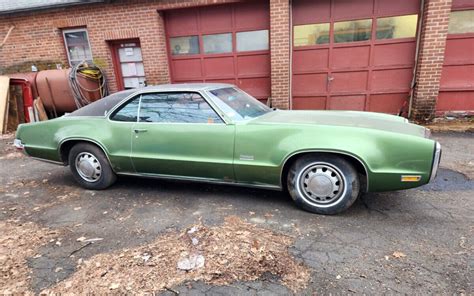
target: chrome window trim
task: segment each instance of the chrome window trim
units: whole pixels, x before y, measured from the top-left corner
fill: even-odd
[[[197,123],[175,122],[146,122],[152,124],[204,124],[210,126],[216,124],[224,124],[228,125],[233,123],[230,121],[221,114],[222,112],[212,101],[207,95],[205,91],[189,91],[185,90],[173,91],[146,90],[136,90],[138,91],[131,94],[121,101],[109,111],[106,117],[108,121],[119,123],[146,123],[139,121],[139,117],[137,117],[137,121],[117,121],[112,119],[111,117],[114,112],[129,101],[139,95],[140,95],[140,101],[139,105],[141,105],[141,97],[146,94],[155,93],[197,93],[208,103],[211,108],[217,115],[222,121],[222,123],[215,123],[211,124],[205,123]],[[140,110],[138,108],[138,116]]]

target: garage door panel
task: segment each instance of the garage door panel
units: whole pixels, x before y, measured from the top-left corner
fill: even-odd
[[[253,96],[260,99],[266,99],[271,96],[270,95],[270,84],[271,86],[270,78],[264,77],[266,78],[241,78],[240,77],[238,86]]]
[[[225,5],[220,5],[216,6],[211,6],[201,10],[200,12],[201,24],[201,30],[203,33],[210,32],[215,32],[216,30],[223,31],[223,30],[230,31],[232,30],[232,7]]]
[[[328,70],[328,59],[329,51],[328,47],[323,49],[303,50],[294,51],[293,56],[293,71],[296,72],[314,71],[323,70]]]
[[[208,58],[203,60],[204,70],[206,74],[206,78],[212,78],[226,76],[234,76],[234,61],[233,57],[215,57],[213,58]]]
[[[263,54],[259,55],[245,55],[237,57],[237,70],[238,68],[237,75],[270,75],[270,58],[268,54]]]
[[[409,94],[407,93],[399,93],[397,94],[373,94],[370,96],[370,100],[368,108],[368,111],[375,112],[379,112],[393,114],[398,114],[402,107],[408,102],[408,98]]]
[[[406,65],[410,66],[414,64],[415,54],[415,50],[416,46],[415,42],[409,42],[405,43],[381,44],[374,46],[374,57],[373,66],[393,66]]]
[[[419,12],[420,6],[420,0],[411,0],[409,1],[403,1],[403,5],[398,1],[377,1],[377,14],[384,16],[400,15],[407,14],[415,14]]]
[[[332,110],[354,110],[363,111],[365,108],[365,99],[366,99],[365,95],[361,95],[357,96],[334,96],[330,98],[329,105],[329,109]]]
[[[359,71],[357,72],[342,72],[332,73],[331,75],[334,79],[332,80],[330,89],[331,93],[338,92],[352,92],[365,91],[367,88],[367,81],[368,71]]]
[[[368,46],[360,46],[358,47],[351,47],[333,48],[333,54],[334,52],[333,58],[332,69],[354,68],[361,67],[366,67],[369,65],[369,61],[370,47]]]
[[[262,38],[269,38],[266,34],[252,34],[247,31],[269,30],[269,12],[268,1],[262,0],[251,2],[204,6],[165,12],[165,24],[168,46],[171,47],[171,43],[180,45],[182,50],[173,50],[169,58],[171,82],[185,82],[189,81],[202,82],[218,82],[235,84],[260,98],[265,99],[270,96],[270,53],[262,44],[266,44],[265,40],[246,40],[242,34],[248,34]],[[200,51],[196,50],[196,38],[205,43],[200,45]],[[236,34],[242,31],[240,43],[235,40]],[[185,48],[192,41],[194,46],[192,51]],[[184,38],[192,35],[194,39],[179,40],[175,37]],[[238,50],[236,45],[241,45]]]
[[[367,17],[371,17],[373,10],[373,0],[356,0],[358,1],[350,0],[336,0],[332,2],[334,7],[333,16],[335,20],[350,20]]]
[[[214,79],[210,78],[212,79],[206,79],[206,82],[214,83],[218,83],[231,84],[236,85],[237,83],[236,79]]]
[[[292,109],[301,110],[309,110],[313,109],[320,110],[324,110],[326,107],[326,97],[294,97],[292,101]]]
[[[330,0],[320,0],[316,1],[312,0],[301,0],[293,2],[292,10],[293,20],[294,25],[309,24],[313,23],[328,22],[330,17]]]
[[[412,74],[413,70],[410,68],[406,69],[397,69],[387,70],[373,71],[372,76],[372,90],[377,91],[408,91],[410,88],[412,78]]]
[[[327,76],[326,72],[321,74],[307,74],[295,75],[293,79],[293,94],[296,96],[309,96],[324,93],[327,91]]]
[[[457,66],[444,66],[442,71],[441,82],[441,88],[469,88],[474,87],[474,65],[461,65]]]
[[[187,35],[185,36],[194,35],[198,34],[198,29],[197,10],[180,10],[178,11],[172,11],[166,14],[166,18],[168,34],[173,36],[182,35]]]
[[[201,67],[201,63],[200,59],[184,59],[182,60],[174,60],[173,63],[173,75],[176,80],[191,79],[201,78],[202,76]]]
[[[396,113],[406,99],[412,79],[416,47],[416,39],[413,35],[413,15],[419,13],[421,0],[405,1],[379,0],[292,0],[293,26],[308,25],[304,27],[299,27],[293,41],[292,72],[293,70],[292,83],[293,107],[311,106],[309,98],[318,97],[328,97],[326,108],[363,110],[364,108],[379,112]],[[331,23],[330,35],[325,44],[313,45],[315,38],[321,35],[321,23]],[[372,34],[366,34],[366,28],[356,21],[372,22]],[[373,96],[376,99],[373,106],[369,106]],[[406,26],[399,23],[411,20]],[[333,29],[343,27],[342,31]],[[337,22],[346,22],[343,26]],[[314,106],[320,109],[321,105]]]
[[[467,63],[474,64],[474,38],[463,38],[461,39],[448,39],[447,42],[445,54],[445,59],[444,64],[452,64]]]
[[[472,0],[453,0],[452,3],[452,7],[455,8],[464,8],[462,7],[472,8],[473,6]]]
[[[235,22],[237,30],[251,29],[260,28],[265,29],[269,27],[270,20],[269,15],[269,7],[267,2],[249,2],[247,3],[243,3],[235,6]]]
[[[436,110],[441,111],[474,111],[474,90],[472,91],[461,91],[457,92],[453,91],[445,91],[440,92],[437,102]]]

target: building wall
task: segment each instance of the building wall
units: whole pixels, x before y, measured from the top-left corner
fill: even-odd
[[[270,39],[271,61],[271,84],[272,90],[271,94],[272,106],[282,109],[290,109],[290,103],[290,46],[291,42],[290,31],[290,5],[288,0],[270,0]]]
[[[4,72],[9,70],[13,72],[18,68],[13,66],[20,64],[26,64],[28,70],[31,64],[42,64],[41,61],[53,68],[57,62],[68,66],[67,55],[62,35],[62,29],[81,27],[87,27],[93,57],[95,62],[103,67],[109,79],[109,86],[112,91],[117,91],[117,86],[108,41],[123,39],[139,38],[141,45],[146,78],[149,84],[168,83],[170,80],[166,50],[164,28],[162,16],[157,10],[205,5],[220,3],[237,2],[233,0],[208,0],[166,1],[144,1],[123,0],[108,4],[95,4],[44,11],[33,12],[0,17],[0,36],[4,36],[11,26],[15,26],[7,42],[0,50],[0,71]]]
[[[424,15],[422,21],[421,39],[419,52],[418,65],[416,71],[416,83],[412,107],[412,118],[420,122],[432,120],[435,114],[436,102],[439,94],[440,82],[445,53],[446,41],[448,29],[452,0],[426,0],[424,7]]]
[[[16,26],[6,43],[0,50],[0,72],[28,69],[33,64],[54,68],[56,63],[67,65],[67,57],[62,35],[62,29],[81,27],[87,27],[94,61],[105,68],[111,91],[117,90],[117,86],[108,41],[123,39],[139,38],[141,46],[146,77],[149,84],[169,83],[170,79],[163,20],[161,10],[227,3],[240,2],[240,0],[166,0],[162,1],[142,0],[118,0],[110,4],[94,4],[44,11],[16,14],[12,16],[1,15],[0,20],[0,38],[1,40],[11,26]],[[447,33],[452,0],[425,0],[425,14],[422,21],[421,39],[411,117],[418,121],[431,120],[435,113],[444,58]],[[291,43],[290,24],[290,0],[270,0],[270,33],[272,100],[275,107],[285,109],[290,108],[290,47]]]

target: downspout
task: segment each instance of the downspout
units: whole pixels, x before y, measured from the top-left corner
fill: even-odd
[[[412,113],[412,107],[414,95],[414,89],[416,85],[416,76],[418,63],[420,47],[422,31],[423,20],[424,14],[424,6],[425,0],[421,0],[420,14],[420,18],[417,31],[418,31],[416,43],[416,49],[414,65],[413,72],[413,76],[411,84],[408,111],[408,116],[406,117],[410,118]]]
[[[289,109],[291,110],[293,109],[292,104],[292,69],[293,59],[292,61],[293,53],[293,33],[292,26],[293,28],[292,11],[292,0],[289,0],[289,33],[290,31],[289,38],[290,36],[289,45]]]

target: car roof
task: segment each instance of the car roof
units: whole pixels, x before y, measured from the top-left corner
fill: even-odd
[[[181,84],[166,84],[126,90],[117,92],[83,107],[67,115],[68,116],[103,116],[126,98],[132,95],[139,94],[145,92],[160,92],[187,91],[185,92],[202,91],[230,87],[234,87],[234,85],[221,83],[185,83]]]
[[[223,83],[180,83],[178,84],[165,84],[149,86],[137,89],[136,88],[137,93],[144,91],[148,92],[149,91],[202,91],[220,88],[229,87],[235,87],[235,85]]]

